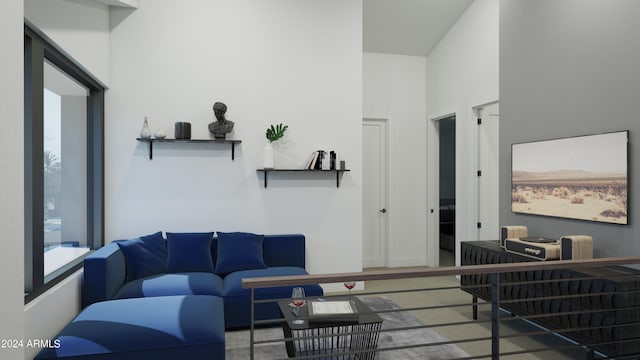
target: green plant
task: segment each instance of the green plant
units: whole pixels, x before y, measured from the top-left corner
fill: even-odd
[[[279,124],[274,127],[274,125],[271,125],[266,131],[266,135],[267,139],[271,142],[278,140],[284,136],[284,134],[288,127],[288,125]]]

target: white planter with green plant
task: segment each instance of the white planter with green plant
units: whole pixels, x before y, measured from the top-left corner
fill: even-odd
[[[275,169],[275,152],[272,145],[273,142],[278,140],[284,136],[284,134],[288,127],[288,125],[279,124],[275,126],[271,125],[266,131],[266,138],[270,141],[264,146],[263,157],[264,155],[263,164],[264,169]]]

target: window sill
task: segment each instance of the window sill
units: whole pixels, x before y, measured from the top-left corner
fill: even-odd
[[[69,247],[56,247],[44,253],[44,273],[45,277],[51,274],[57,270],[74,261],[88,253],[90,250],[89,248]]]

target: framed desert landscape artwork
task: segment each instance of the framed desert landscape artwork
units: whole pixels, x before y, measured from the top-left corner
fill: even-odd
[[[512,212],[519,213],[568,218],[609,223],[628,224],[628,131],[620,131],[609,133],[514,144],[512,146]]]

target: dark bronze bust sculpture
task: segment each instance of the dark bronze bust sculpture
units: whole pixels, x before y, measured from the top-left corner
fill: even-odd
[[[217,121],[213,122],[208,125],[209,130],[213,135],[215,139],[225,139],[227,134],[233,130],[234,123],[231,121],[226,119],[225,114],[227,110],[227,106],[223,103],[217,101],[213,106],[213,110]]]

